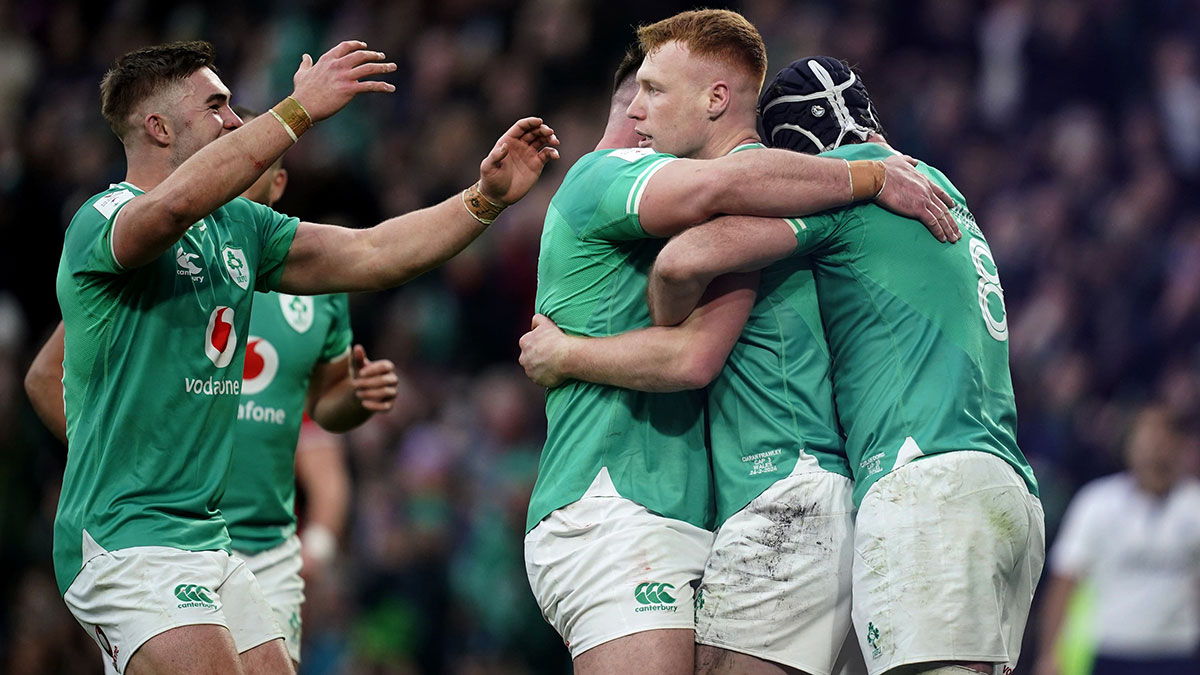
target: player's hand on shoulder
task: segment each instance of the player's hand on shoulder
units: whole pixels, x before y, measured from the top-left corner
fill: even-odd
[[[356,395],[364,409],[374,412],[385,412],[391,410],[397,397],[399,381],[395,366],[389,359],[373,361],[367,358],[363,345],[355,345],[351,357],[353,369],[352,382]]]
[[[521,350],[519,361],[529,378],[537,384],[547,387],[554,387],[560,385],[567,379],[562,371],[569,337],[549,318],[540,314],[534,314],[531,331],[522,336],[519,342]]]
[[[385,56],[382,52],[367,50],[366,42],[351,40],[342,42],[325,53],[314,63],[309,54],[304,54],[299,67],[294,76],[294,90],[292,95],[307,111],[313,122],[328,118],[340,110],[359,93],[370,92],[395,92],[395,85],[378,80],[364,79],[396,71],[396,63],[384,62]]]
[[[961,233],[949,210],[954,206],[954,200],[941,188],[915,169],[916,160],[905,155],[895,155],[884,160],[886,172],[883,188],[875,200],[881,206],[900,215],[919,220],[938,241],[954,243],[961,238]]]
[[[489,201],[502,206],[507,206],[520,200],[536,183],[545,165],[560,156],[556,147],[559,143],[553,129],[543,123],[542,118],[528,117],[518,121],[499,138],[491,151],[481,164],[480,171],[481,192]]]

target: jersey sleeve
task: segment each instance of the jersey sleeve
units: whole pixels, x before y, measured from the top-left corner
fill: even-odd
[[[286,258],[299,223],[299,218],[284,215],[266,206],[245,200],[254,209],[256,230],[259,238],[261,254],[256,283],[256,290],[263,292],[277,289],[283,270]]]
[[[851,217],[848,209],[833,210],[798,218],[788,218],[784,219],[793,230],[796,236],[798,245],[793,254],[798,255],[806,255],[816,253],[830,242],[843,225],[846,220]]]
[[[1050,567],[1055,574],[1073,577],[1083,576],[1090,570],[1095,556],[1096,539],[1094,529],[1097,502],[1094,489],[1085,488],[1068,507],[1050,555]]]
[[[333,361],[345,355],[349,352],[353,337],[350,321],[348,298],[347,294],[333,294],[326,297],[328,305],[327,309],[331,314],[331,322],[318,361],[325,362]]]
[[[116,261],[112,238],[113,227],[123,207],[137,195],[127,188],[108,192],[82,207],[75,215],[64,236],[64,258],[72,274],[120,274],[127,270]]]
[[[677,158],[672,155],[655,152],[647,148],[627,148],[593,153],[578,164],[578,169],[571,178],[575,185],[572,193],[580,197],[560,206],[568,223],[572,223],[579,238],[609,241],[623,241],[653,237],[640,225],[639,210],[646,187],[652,176],[664,166]]]

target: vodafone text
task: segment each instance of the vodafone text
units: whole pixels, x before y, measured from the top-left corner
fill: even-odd
[[[241,380],[214,380],[211,378],[203,380],[185,377],[185,391],[192,394],[209,396],[230,395],[236,396],[240,395],[241,385]]]
[[[286,411],[282,409],[262,406],[251,400],[238,405],[238,420],[249,420],[260,422],[272,423],[282,425],[286,423]]]

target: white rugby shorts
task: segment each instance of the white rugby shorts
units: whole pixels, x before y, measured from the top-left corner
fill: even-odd
[[[641,505],[618,496],[587,496],[550,514],[525,536],[525,563],[530,586],[546,620],[560,633],[573,658],[592,648],[615,639],[652,629],[694,629],[694,589],[698,585],[712,541],[713,533],[682,521],[655,515]]]
[[[857,516],[853,570],[853,621],[870,675],[903,665],[937,661],[993,663],[995,675],[1011,673],[1017,661],[1034,590],[1044,563],[1044,517],[1042,508],[1015,470],[998,456],[976,451],[958,451],[922,457],[891,472],[872,486],[863,499]]]
[[[124,673],[131,656],[151,638],[168,630],[189,625],[219,625],[228,628],[239,653],[284,636],[253,576],[241,560],[222,551],[195,552],[166,547],[149,546],[103,552],[87,561],[64,595],[66,605],[76,619],[97,644],[118,673]]]
[[[300,574],[302,567],[301,544],[298,536],[294,534],[281,544],[258,554],[251,554],[235,551],[234,555],[243,559],[247,567],[253,574],[263,595],[273,612],[276,623],[284,634],[287,651],[294,662],[300,663],[302,627],[301,609],[305,599],[304,582]]]
[[[808,471],[783,477],[719,527],[696,600],[696,642],[749,655],[795,668],[813,675],[830,675],[850,628],[851,566],[853,555],[853,485],[849,478],[825,471]]]

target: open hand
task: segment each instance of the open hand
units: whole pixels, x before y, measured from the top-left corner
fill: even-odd
[[[519,344],[521,349],[519,360],[529,378],[537,384],[547,387],[555,387],[567,379],[562,371],[562,365],[570,338],[550,319],[544,315],[536,314],[532,320],[532,329],[520,338]]]
[[[875,200],[879,205],[900,215],[919,220],[938,241],[954,243],[961,238],[961,233],[950,211],[955,201],[941,188],[915,169],[916,159],[903,155],[895,155],[884,160],[886,171],[884,187]]]
[[[545,165],[550,161],[559,157],[556,147],[559,142],[552,129],[544,124],[541,118],[529,117],[518,121],[498,140],[492,150],[481,164],[481,192],[486,198],[494,203],[506,206],[520,200],[536,183]]]
[[[353,40],[340,43],[325,53],[314,63],[309,54],[304,54],[299,67],[294,76],[294,90],[292,95],[305,109],[314,123],[332,116],[350,102],[357,94],[367,92],[395,92],[395,85],[382,81],[361,79],[396,71],[396,64],[383,61],[385,56],[382,52],[367,51],[365,42]]]
[[[374,412],[385,412],[391,410],[397,396],[399,380],[393,363],[389,360],[372,361],[368,359],[362,345],[355,345],[351,356],[352,374],[352,382],[356,396],[364,409]]]

